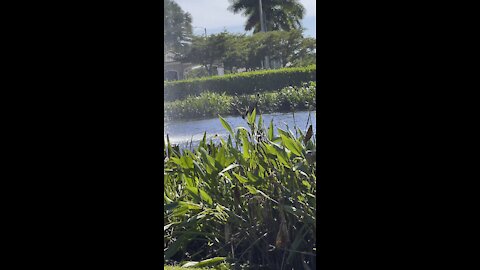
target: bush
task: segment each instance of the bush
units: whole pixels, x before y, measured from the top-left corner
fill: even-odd
[[[223,93],[212,93],[208,91],[203,92],[198,96],[165,103],[165,115],[168,120],[203,118],[214,117],[218,115],[239,115],[238,109],[243,111],[251,105],[256,104],[259,112],[264,113],[309,110],[316,109],[316,82],[310,82],[309,84],[305,84],[301,87],[288,87],[272,92],[264,92],[259,95],[252,94],[237,96],[230,96]]]
[[[240,95],[249,94],[257,92],[270,91],[284,88],[290,86],[300,86],[303,82],[316,81],[316,65],[310,65],[312,66],[293,68],[287,68],[275,70],[265,70],[249,72],[212,77],[193,79],[169,82],[164,82],[164,98],[167,102],[179,99],[183,99],[189,96],[197,96],[201,93],[207,91],[218,93],[224,92],[228,95]]]

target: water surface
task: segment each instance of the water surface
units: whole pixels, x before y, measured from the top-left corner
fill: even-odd
[[[218,141],[217,135],[227,140],[229,133],[224,128],[218,118],[212,118],[208,119],[187,121],[183,120],[176,121],[164,122],[164,138],[166,139],[167,133],[172,144],[180,144],[181,147],[185,147],[192,139],[192,146],[196,146],[203,137],[205,130],[207,139],[208,141],[211,137],[213,141]],[[305,133],[308,127],[307,124],[312,124],[314,132],[316,131],[316,112],[301,111],[303,112],[287,113],[280,113],[266,114],[262,115],[263,121],[267,128],[273,118],[275,134],[277,128],[286,129],[286,125],[295,133],[293,128],[295,125]],[[248,129],[248,126],[245,119],[239,116],[223,117],[230,125],[234,129],[238,127],[244,127]]]

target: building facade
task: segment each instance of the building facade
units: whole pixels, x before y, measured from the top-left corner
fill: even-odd
[[[185,71],[192,66],[191,65],[190,63],[183,63],[174,59],[175,55],[173,52],[168,52],[165,54],[164,65],[164,80],[170,81],[173,80],[181,80],[185,78]]]

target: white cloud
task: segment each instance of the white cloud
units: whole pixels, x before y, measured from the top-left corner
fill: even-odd
[[[173,0],[180,5],[183,10],[189,12],[192,16],[192,25],[194,26],[210,28],[230,27],[235,26],[244,25],[245,21],[245,18],[239,14],[234,14],[227,10],[229,4],[229,0]]]

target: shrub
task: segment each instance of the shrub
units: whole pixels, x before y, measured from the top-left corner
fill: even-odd
[[[310,82],[309,84],[305,84],[301,87],[288,87],[272,92],[264,92],[258,95],[253,94],[237,96],[230,96],[223,93],[202,92],[199,96],[193,97],[188,97],[185,99],[165,103],[165,115],[168,120],[214,117],[219,114],[222,115],[239,115],[238,109],[243,111],[251,105],[256,104],[259,111],[263,113],[296,111],[316,109],[316,82]]]
[[[249,129],[241,128],[232,129],[226,120],[220,117],[221,123],[230,134],[228,141],[221,139],[221,144],[208,143],[205,135],[199,146],[192,151],[186,150],[180,151],[178,147],[171,145],[167,138],[164,149],[164,259],[167,263],[191,261],[198,261],[214,257],[225,258],[227,263],[237,265],[248,264],[246,269],[314,269],[316,265],[316,138],[311,125],[304,133],[299,128],[297,137],[289,130],[278,129],[275,135],[272,121],[267,129],[260,114],[256,122],[257,116],[255,110],[246,117]]]
[[[316,65],[313,65],[305,67],[287,68],[275,70],[265,70],[241,73],[237,74],[229,74],[222,76],[218,76],[169,82],[164,82],[164,98],[167,102],[179,99],[183,99],[189,96],[197,96],[201,93],[207,91],[219,93],[224,92],[228,95],[232,95],[236,94],[240,95],[249,94],[257,92],[270,91],[279,89],[290,86],[300,86],[303,82],[316,81]]]

